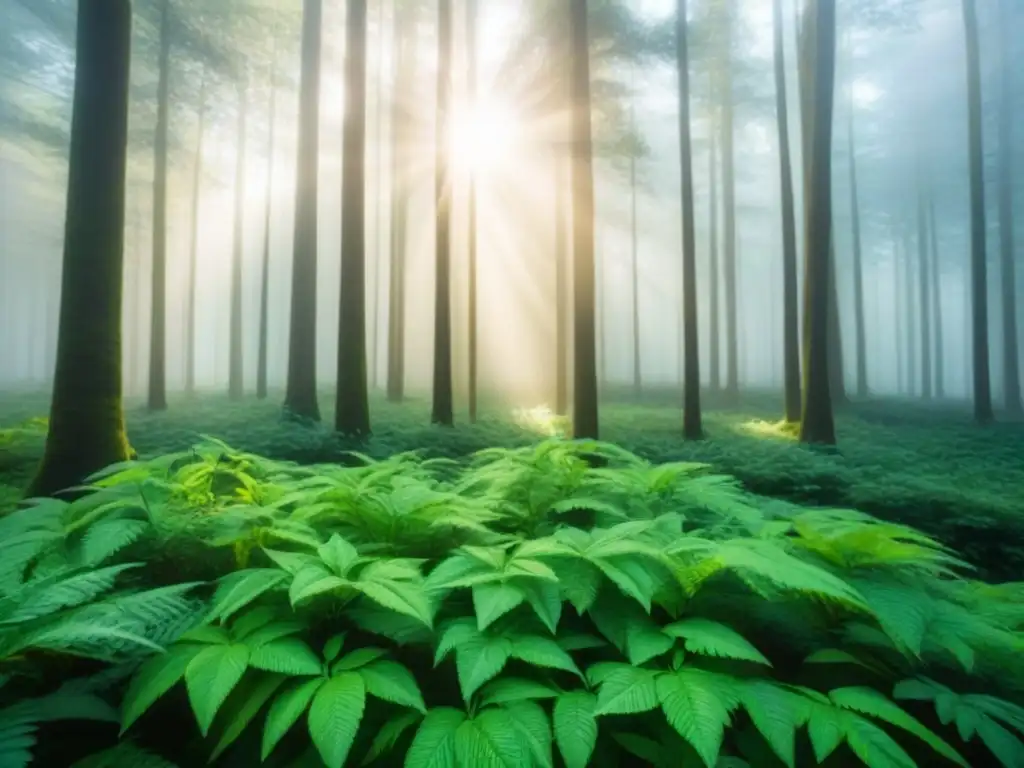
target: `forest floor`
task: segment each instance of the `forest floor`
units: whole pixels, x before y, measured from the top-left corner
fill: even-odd
[[[1024,580],[1024,424],[997,424],[987,428],[974,427],[966,408],[893,399],[851,404],[837,415],[839,446],[835,451],[804,447],[776,424],[781,409],[778,396],[746,396],[738,407],[726,409],[706,400],[706,440],[693,442],[681,440],[681,417],[675,392],[649,393],[639,402],[627,403],[624,392],[609,392],[601,413],[602,437],[654,462],[699,461],[736,477],[750,492],[801,504],[854,508],[919,528],[957,550],[989,580]],[[485,409],[475,426],[462,421],[454,430],[429,425],[429,401],[413,399],[402,405],[373,400],[374,437],[359,445],[339,440],[327,427],[309,427],[281,419],[280,395],[274,392],[269,400],[232,402],[219,395],[205,395],[193,401],[173,397],[168,412],[148,413],[141,403],[129,401],[126,408],[131,443],[145,457],[189,448],[203,435],[213,436],[240,450],[302,463],[346,461],[346,451],[357,450],[379,459],[404,450],[457,458],[487,447],[516,447],[559,433],[564,425],[545,410]],[[0,394],[0,511],[12,506],[42,453],[43,441],[41,428],[13,434],[9,429],[46,413],[48,404],[44,396]],[[331,394],[321,395],[325,426],[332,424]]]

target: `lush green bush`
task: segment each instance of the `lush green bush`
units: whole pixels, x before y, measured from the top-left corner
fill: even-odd
[[[92,480],[95,491],[73,502],[41,501],[0,519],[0,662],[6,675],[0,694],[0,764],[26,765],[36,729],[67,718],[111,719],[117,704],[123,740],[115,744],[116,730],[93,728],[91,748],[105,748],[79,766],[235,765],[392,765],[419,766],[750,765],[1020,765],[1024,758],[1024,635],[1024,584],[993,586],[963,578],[964,566],[952,553],[915,530],[842,509],[804,508],[748,495],[736,481],[695,462],[653,464],[610,444],[549,440],[530,447],[482,450],[467,464],[403,454],[381,461],[351,456],[347,465],[301,465],[258,457],[210,440],[188,451],[112,467]],[[53,740],[41,739],[36,758],[56,766]]]

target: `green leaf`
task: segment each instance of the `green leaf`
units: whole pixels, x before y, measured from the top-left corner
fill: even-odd
[[[464,721],[456,731],[454,743],[456,758],[460,766],[473,766],[473,768],[521,768],[528,763],[528,753],[514,722],[508,712],[500,708],[492,708],[484,711],[473,719]]]
[[[558,574],[561,591],[565,598],[576,609],[577,613],[582,614],[588,611],[597,599],[602,581],[602,574],[594,565],[581,559],[573,558],[559,558],[555,567]]]
[[[553,635],[557,632],[557,628],[561,615],[563,604],[560,587],[556,584],[535,581],[525,582],[519,586],[523,589],[527,600],[538,618]]]
[[[164,694],[182,678],[188,665],[197,654],[204,650],[203,646],[188,644],[172,646],[166,653],[154,657],[146,661],[132,679],[121,705],[121,735]]]
[[[522,635],[511,638],[511,655],[519,659],[535,666],[564,670],[582,676],[572,658],[554,639],[535,635]]]
[[[343,647],[346,634],[344,632],[332,636],[325,644],[323,652],[324,657],[327,662],[332,662],[340,653]]]
[[[460,687],[465,701],[469,702],[476,690],[501,672],[512,653],[512,644],[507,638],[481,635],[456,648],[456,664]]]
[[[263,670],[291,676],[318,675],[323,671],[320,660],[304,641],[291,636],[265,643],[252,651],[249,661],[250,666]]]
[[[283,737],[305,711],[313,697],[326,680],[317,678],[294,686],[277,697],[274,701],[267,716],[263,732],[261,755],[261,760],[265,761]]]
[[[843,711],[828,705],[813,703],[808,723],[808,735],[810,739],[815,757],[818,763],[823,763],[843,741],[846,735],[846,719]]]
[[[478,630],[483,631],[496,620],[524,602],[526,598],[524,592],[512,584],[497,582],[498,583],[479,584],[472,587],[474,609],[477,619]]]
[[[559,696],[554,705],[553,718],[555,740],[567,768],[586,768],[595,749],[598,733],[596,717],[597,699],[593,694],[585,691],[570,691]]]
[[[426,707],[418,685],[412,673],[404,666],[394,661],[379,660],[357,670],[365,683],[366,691],[377,698],[426,713]]]
[[[534,701],[520,701],[507,703],[503,708],[508,712],[520,735],[522,741],[534,758],[534,762],[545,768],[552,768],[553,764],[552,753],[552,726],[544,709]]]
[[[701,618],[688,618],[669,625],[663,629],[666,634],[676,637],[684,638],[687,652],[753,662],[770,666],[770,662],[748,641],[733,629],[722,623]]]
[[[313,699],[308,715],[310,736],[327,768],[341,768],[344,764],[355,737],[362,718],[365,705],[365,689],[363,681],[358,673],[346,672],[330,679],[320,687]]]
[[[643,713],[656,708],[659,704],[656,683],[656,674],[650,670],[634,667],[621,666],[613,671],[604,678],[598,692],[596,715],[621,714],[629,715]]]
[[[404,768],[459,768],[456,758],[455,743],[457,731],[466,720],[466,715],[461,711],[446,707],[442,707],[430,710],[419,727],[405,760]]]
[[[845,730],[847,743],[851,749],[868,768],[917,768],[916,762],[882,729],[862,717],[853,716],[847,718]]]
[[[414,725],[422,718],[418,712],[404,712],[393,717],[389,720],[378,730],[370,747],[362,762],[363,766],[370,764],[392,750],[408,729]]]
[[[359,559],[358,551],[352,545],[337,534],[333,534],[327,543],[317,548],[317,553],[320,558],[331,570],[336,576],[345,577],[352,565]]]
[[[790,768],[795,765],[795,743],[796,731],[805,724],[810,716],[810,704],[806,698],[791,690],[765,680],[745,680],[739,690],[741,703],[747,711],[755,728],[759,731],[776,755]]]
[[[483,706],[558,697],[559,693],[558,689],[546,684],[527,679],[506,677],[494,680],[482,688],[480,692],[480,705]]]
[[[370,581],[359,581],[352,585],[374,602],[397,613],[419,620],[430,629],[433,625],[433,609],[423,583],[391,581],[374,582]]]
[[[268,568],[266,569],[250,569],[233,573],[222,579],[214,595],[208,619],[226,621],[229,617],[250,604],[265,593],[286,583],[287,575],[279,569]]]
[[[670,651],[675,644],[675,640],[652,623],[642,622],[628,625],[626,632],[626,653],[631,663],[639,666]]]
[[[714,766],[718,760],[725,729],[731,719],[731,711],[736,703],[736,694],[731,678],[695,668],[685,667],[676,672],[663,674],[656,679],[657,695],[669,724],[694,748],[708,766]]]
[[[250,651],[245,645],[235,644],[224,646],[215,646],[202,650],[191,660],[185,671],[185,680],[190,702],[203,736],[206,736],[218,710],[236,684],[240,681],[246,670],[250,656]]]
[[[1024,764],[1024,744],[1020,739],[994,720],[984,717],[978,725],[978,734],[984,744],[1005,768],[1018,768]]]
[[[349,671],[357,669],[387,655],[386,649],[371,647],[366,647],[357,649],[343,657],[332,666],[332,675],[342,671]]]
[[[234,693],[244,693],[234,700],[230,699],[222,712],[222,716],[226,723],[225,729],[211,755],[210,760],[212,762],[237,739],[266,703],[286,680],[283,675],[269,674],[260,677],[247,686],[241,686]]]

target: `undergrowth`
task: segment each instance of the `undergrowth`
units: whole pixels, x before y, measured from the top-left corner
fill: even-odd
[[[383,460],[351,454],[345,464],[304,464],[268,459],[208,438],[192,449],[112,466],[89,481],[90,492],[74,501],[38,500],[0,520],[0,764],[94,766],[281,766],[404,765],[408,768],[621,765],[882,766],[1024,764],[1024,585],[975,582],[956,554],[916,530],[845,509],[802,507],[749,495],[736,480],[697,462],[652,463],[610,443],[558,441],[476,452],[467,463],[406,452]],[[117,725],[90,727],[82,742],[46,736],[82,717]]]

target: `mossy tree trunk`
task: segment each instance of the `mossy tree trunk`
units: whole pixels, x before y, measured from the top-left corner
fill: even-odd
[[[588,17],[588,0],[570,0],[570,91],[571,111],[573,259],[573,331],[574,378],[572,434],[576,438],[599,439],[599,427],[595,316],[594,195]]]
[[[315,421],[320,420],[316,386],[317,284],[319,98],[320,93],[322,0],[304,0],[299,105],[299,128],[291,296],[288,372],[285,402],[285,412],[298,417]]]
[[[689,61],[687,18],[687,0],[676,0],[676,62],[678,81],[680,158],[681,166],[682,241],[683,251],[684,359],[683,434],[687,439],[699,439],[703,435],[700,394],[699,327],[695,234],[692,150],[690,115]]]
[[[28,490],[28,496],[50,495],[81,483],[88,475],[112,463],[127,459],[130,453],[122,408],[121,329],[129,73],[131,53],[131,3],[127,0],[80,2],[77,23],[77,46],[58,342],[49,429],[42,463]]]
[[[367,0],[347,0],[345,72],[345,103],[343,132],[341,276],[335,423],[336,430],[342,434],[360,437],[370,434],[367,374],[366,300],[365,263],[366,259],[365,204],[366,127],[367,105],[366,81],[367,71]]]
[[[169,88],[171,33],[170,28],[170,0],[161,0],[160,21],[160,46],[158,70],[157,115],[154,145],[153,232],[150,343],[148,397],[147,403],[149,410],[163,410],[167,408],[166,387],[166,264],[167,218],[167,165],[169,114]]]

